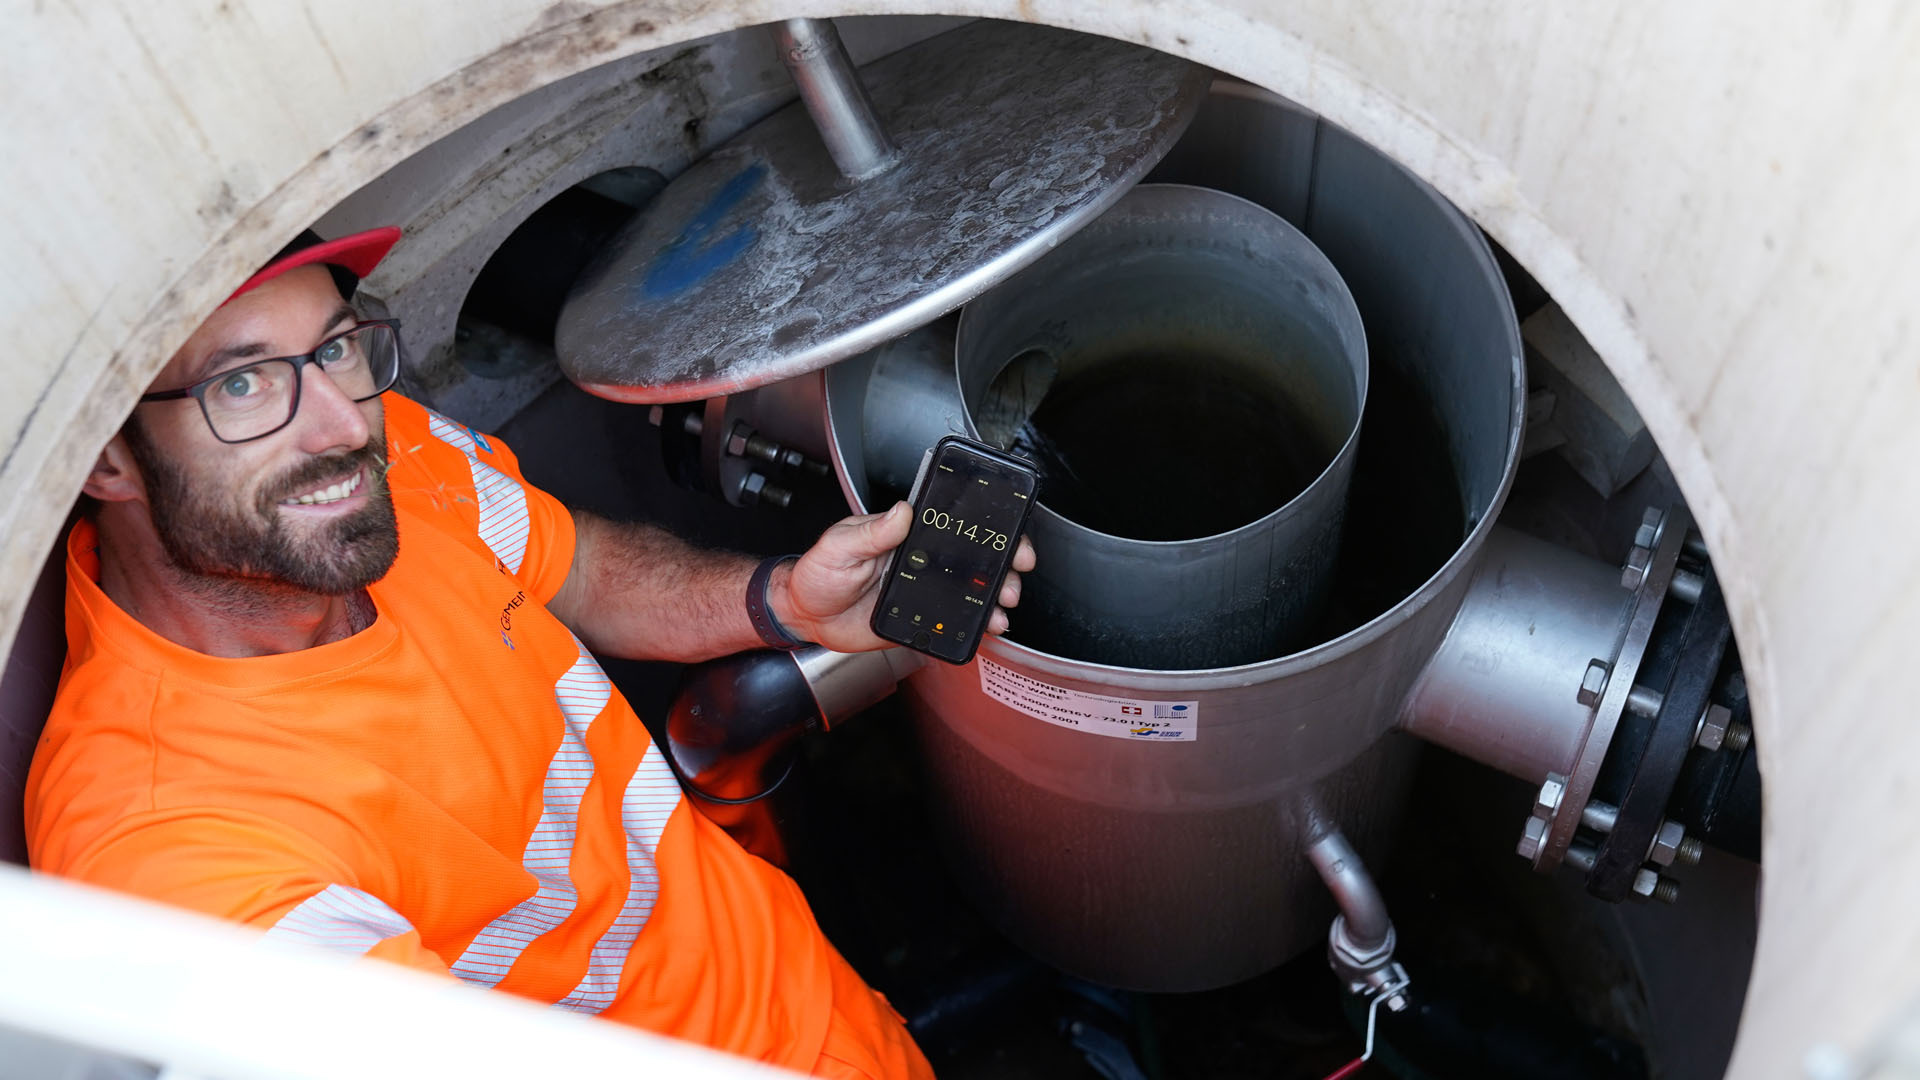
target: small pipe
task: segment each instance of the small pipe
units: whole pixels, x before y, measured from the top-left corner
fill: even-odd
[[[874,112],[873,106],[831,21],[822,19],[789,19],[772,27],[776,45],[829,152],[842,174],[856,181],[879,175],[897,162],[899,154]]]
[[[1348,934],[1354,944],[1366,951],[1384,945],[1392,931],[1392,925],[1383,899],[1370,875],[1349,842],[1337,828],[1324,826],[1325,830],[1308,846],[1307,855],[1344,915]]]

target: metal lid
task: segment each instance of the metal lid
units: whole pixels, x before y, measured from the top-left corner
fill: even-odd
[[[801,103],[784,108],[685,171],[632,222],[579,278],[558,322],[556,345],[563,373],[597,396],[632,402],[679,402],[752,388],[808,372],[876,346],[954,309],[1042,255],[1114,202],[1162,157],[1189,123],[1210,81],[1206,69],[1156,51],[1093,36],[1022,24],[982,20],[884,57],[860,71],[875,110],[900,152],[897,166],[859,183],[840,175]]]

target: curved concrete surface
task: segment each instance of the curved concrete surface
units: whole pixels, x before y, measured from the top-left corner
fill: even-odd
[[[353,0],[317,5],[232,1],[188,5],[18,4],[0,48],[10,87],[0,108],[6,215],[0,227],[0,320],[10,349],[0,361],[0,573],[31,582],[95,452],[186,333],[283,240],[353,190],[456,127],[532,89],[613,58],[792,15],[939,13],[1025,19],[1121,37],[1185,55],[1269,87],[1344,125],[1416,170],[1463,207],[1534,273],[1612,367],[1662,446],[1714,548],[1755,698],[1768,800],[1762,933],[1733,1075],[1793,1075],[1818,1042],[1855,1052],[1906,1016],[1920,986],[1920,795],[1908,651],[1920,641],[1920,423],[1920,254],[1920,141],[1912,133],[1920,92],[1920,10],[1899,3],[1551,5],[1405,0],[1116,0],[1100,5],[992,0],[687,3]],[[27,589],[0,590],[0,647],[10,642]]]

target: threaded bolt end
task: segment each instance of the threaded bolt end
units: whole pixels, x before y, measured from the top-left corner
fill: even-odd
[[[1664,904],[1672,904],[1676,902],[1679,896],[1679,882],[1673,879],[1663,877],[1655,885],[1651,898]]]
[[[1735,723],[1727,727],[1721,749],[1737,752],[1746,749],[1752,741],[1752,730],[1747,724]]]
[[[1704,844],[1698,837],[1687,836],[1678,845],[1675,854],[1675,863],[1682,865],[1694,865],[1700,861],[1704,852]]]

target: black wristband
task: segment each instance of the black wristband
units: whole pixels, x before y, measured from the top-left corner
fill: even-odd
[[[780,623],[768,604],[768,592],[772,573],[781,563],[798,560],[798,555],[783,555],[769,558],[760,563],[750,578],[746,592],[746,609],[754,629],[764,643],[773,648],[790,651],[810,644],[794,635]]]

